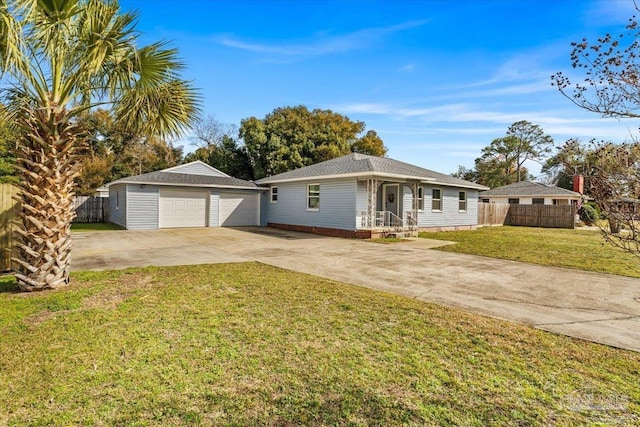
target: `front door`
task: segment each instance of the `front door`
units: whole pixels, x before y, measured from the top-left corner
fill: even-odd
[[[391,212],[396,215],[398,215],[399,201],[399,184],[386,184],[384,187],[384,202],[385,210]]]

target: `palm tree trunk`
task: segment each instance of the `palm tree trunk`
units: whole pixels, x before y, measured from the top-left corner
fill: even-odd
[[[16,199],[20,204],[18,215],[18,226],[15,230],[15,239],[13,264],[19,288],[24,291],[51,289],[66,285],[69,281],[71,242],[70,226],[76,214],[73,206],[74,180],[79,171],[78,152],[84,139],[77,126],[70,120],[65,107],[52,105],[25,111],[24,119],[20,123],[23,132],[17,144],[16,161],[21,180],[19,184],[20,191]]]

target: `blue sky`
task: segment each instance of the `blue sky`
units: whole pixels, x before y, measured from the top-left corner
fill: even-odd
[[[391,157],[445,173],[456,171],[458,165],[472,167],[482,148],[505,133],[509,125],[523,119],[539,125],[559,144],[572,137],[588,140],[594,138],[623,142],[638,133],[638,121],[607,119],[580,110],[550,86],[550,75],[561,70],[573,75],[570,65],[571,42],[586,37],[591,40],[608,32],[620,32],[634,12],[632,0],[608,0],[395,1],[377,2],[341,1],[223,1],[120,0],[122,9],[140,11],[138,29],[144,33],[143,42],[166,40],[179,49],[187,67],[183,75],[202,91],[204,112],[227,124],[252,116],[262,118],[276,107],[302,105],[312,108],[330,109],[364,123],[382,137]],[[175,143],[190,151],[188,136]],[[529,168],[536,174],[540,167],[530,163]]]

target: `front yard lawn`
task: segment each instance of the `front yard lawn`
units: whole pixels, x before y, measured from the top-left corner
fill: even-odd
[[[520,227],[507,226],[483,227],[473,230],[431,233],[427,232],[419,233],[420,237],[458,242],[457,244],[435,248],[439,250],[485,256],[553,266],[571,268],[640,278],[640,258],[627,253],[606,243],[598,231]]]
[[[0,425],[439,425],[521,425],[634,424],[640,421],[640,354],[551,334],[528,327],[255,263],[241,263],[161,268],[150,268],[73,274],[73,285],[63,290],[30,294],[13,293],[13,278],[0,278]]]

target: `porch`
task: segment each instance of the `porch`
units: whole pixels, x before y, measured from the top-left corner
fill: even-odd
[[[381,237],[418,237],[418,208],[424,195],[419,180],[393,181],[374,178],[358,181],[358,195],[360,210],[357,214],[357,231],[369,231],[372,238]]]

